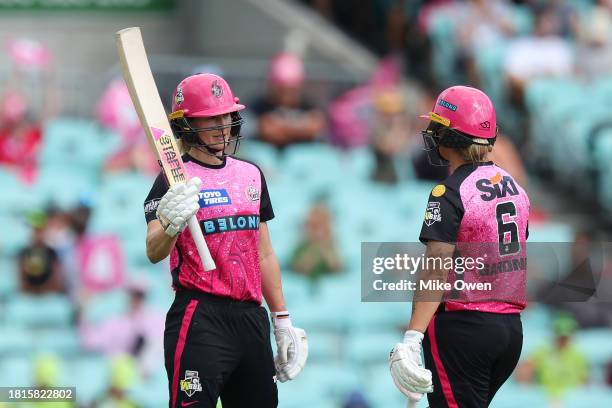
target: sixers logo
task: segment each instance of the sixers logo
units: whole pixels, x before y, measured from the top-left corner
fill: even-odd
[[[254,187],[253,186],[249,186],[246,191],[246,194],[248,199],[253,202],[260,200],[260,191]]]
[[[219,98],[223,96],[223,88],[220,86],[218,81],[216,80],[214,80],[211,86],[211,92],[214,97]]]
[[[175,97],[175,101],[176,105],[180,106],[184,99],[183,91],[181,87],[180,86],[177,90]]]

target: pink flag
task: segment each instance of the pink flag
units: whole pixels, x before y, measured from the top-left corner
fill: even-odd
[[[77,262],[81,284],[84,289],[91,293],[109,290],[122,287],[124,283],[126,274],[123,256],[119,239],[113,235],[99,235],[86,237],[79,243],[76,250],[77,256]]]

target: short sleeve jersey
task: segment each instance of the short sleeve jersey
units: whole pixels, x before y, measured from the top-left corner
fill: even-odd
[[[472,310],[496,313],[518,313],[526,306],[526,277],[527,253],[525,244],[528,236],[529,199],[523,188],[504,170],[489,162],[477,165],[467,164],[459,167],[446,179],[431,191],[420,236],[420,242],[437,241],[455,244],[455,260],[461,256],[466,264],[459,270],[456,262],[454,269],[450,271],[448,281],[453,289],[445,294],[445,307],[447,311]],[[460,286],[455,283],[462,279]]]
[[[203,182],[199,196],[200,208],[196,214],[206,242],[217,268],[209,272],[204,270],[192,237],[188,228],[179,234],[176,244],[170,255],[170,266],[174,290],[188,289],[201,291],[241,301],[252,301],[261,303],[262,298],[260,265],[259,260],[259,224],[275,218],[265,179],[259,167],[250,162],[232,157],[226,157],[223,163],[218,165],[210,165],[199,161],[186,154],[183,158],[187,172],[192,177],[199,177]],[[155,219],[157,207],[161,198],[169,190],[164,174],[160,173],[144,203],[144,210],[147,223]]]

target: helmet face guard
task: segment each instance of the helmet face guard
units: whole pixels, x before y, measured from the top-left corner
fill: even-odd
[[[231,122],[226,125],[220,125],[208,127],[196,128],[191,125],[189,118],[185,117],[182,111],[177,111],[170,114],[170,123],[175,136],[188,146],[193,147],[215,156],[220,156],[234,155],[237,153],[242,137],[240,134],[241,127],[244,121],[239,112],[230,112]],[[218,131],[224,135],[224,141],[216,143],[204,143],[200,140],[199,133],[205,131]],[[230,128],[229,138],[226,138],[224,130]]]
[[[424,143],[424,149],[427,153],[429,163],[434,166],[449,166],[448,160],[443,157],[439,150],[439,146],[443,146],[455,149],[459,149],[466,148],[472,145],[487,146],[493,146],[497,137],[489,139],[474,138],[449,127],[446,123],[442,123],[438,120],[432,119],[427,129],[421,132]]]

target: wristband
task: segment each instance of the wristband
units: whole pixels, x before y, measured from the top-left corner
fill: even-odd
[[[282,311],[278,312],[273,312],[271,313],[272,321],[274,328],[281,328],[290,327],[292,326],[291,319],[288,317],[290,316],[288,311]]]
[[[287,318],[290,316],[289,312],[285,310],[286,311],[272,312],[271,313],[272,319],[281,318]]]

